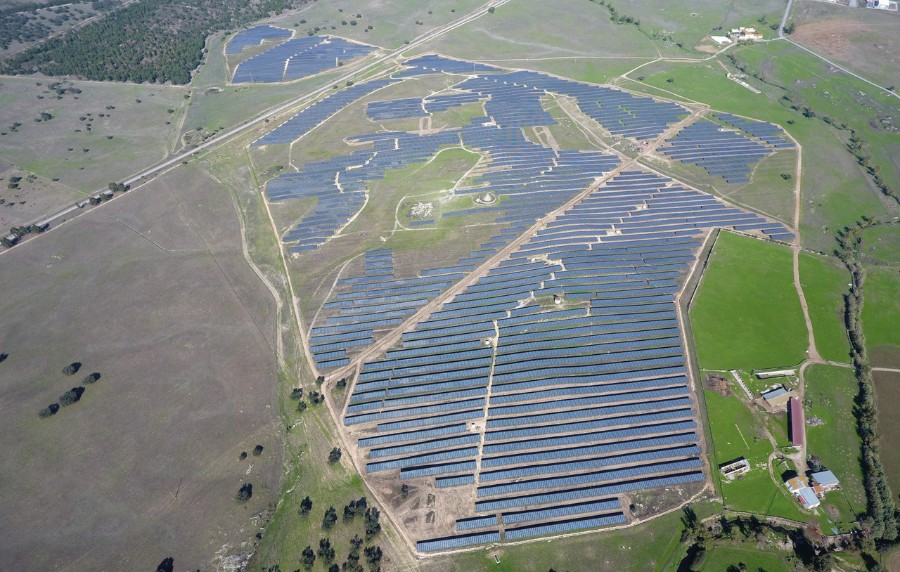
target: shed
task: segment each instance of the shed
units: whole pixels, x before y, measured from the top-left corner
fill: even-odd
[[[819,505],[820,501],[814,492],[810,487],[803,487],[797,493],[798,499],[803,507],[807,509],[813,508]]]
[[[773,408],[780,408],[786,405],[793,394],[780,385],[778,387],[762,393],[761,395],[768,405]]]
[[[805,426],[804,417],[802,409],[802,405],[796,397],[791,397],[788,402],[789,422],[789,437],[792,445],[801,446],[805,445]]]
[[[826,492],[833,490],[839,487],[839,482],[836,476],[828,470],[812,473],[810,477],[812,481],[822,487],[823,491]]]

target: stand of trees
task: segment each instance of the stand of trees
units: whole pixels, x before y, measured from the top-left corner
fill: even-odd
[[[835,252],[851,273],[852,285],[850,293],[845,295],[845,323],[851,343],[851,356],[859,384],[859,393],[856,400],[857,431],[862,441],[861,457],[868,508],[865,524],[869,525],[873,537],[879,541],[894,542],[898,537],[898,517],[893,495],[889,485],[880,459],[877,427],[874,383],[866,349],[861,317],[865,277],[865,271],[857,258],[862,239],[862,230],[879,223],[866,216],[852,227],[845,227],[836,234],[839,247]]]
[[[38,72],[53,76],[74,76],[95,80],[185,84],[190,82],[192,71],[201,63],[206,37],[215,32],[239,27],[272,14],[278,14],[302,4],[307,0],[260,0],[253,2],[238,0],[198,0],[188,3],[177,0],[139,0],[98,20],[26,50],[10,58],[0,69],[7,74],[30,74]]]

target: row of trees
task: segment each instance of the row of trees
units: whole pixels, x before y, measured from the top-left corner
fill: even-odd
[[[861,457],[868,508],[867,524],[871,526],[873,536],[879,540],[892,542],[898,539],[898,517],[893,495],[889,485],[880,459],[877,426],[874,383],[868,358],[861,316],[864,293],[865,271],[858,259],[859,250],[862,243],[862,231],[878,223],[866,216],[851,227],[843,227],[836,236],[839,247],[835,252],[851,274],[851,292],[845,295],[845,323],[851,343],[851,356],[859,384],[859,393],[856,400],[857,431],[862,441]]]
[[[89,385],[95,383],[101,378],[101,374],[97,372],[93,372],[83,378],[79,386],[73,387],[65,392],[59,397],[57,402],[52,403],[38,412],[39,417],[44,418],[48,418],[58,413],[62,407],[73,405],[79,401],[86,390],[85,385]],[[62,373],[67,376],[73,376],[81,369],[82,365],[80,362],[73,362],[62,369]]]
[[[253,2],[238,0],[198,0],[188,3],[177,0],[139,0],[96,21],[49,40],[13,56],[1,68],[3,73],[18,74],[42,73],[54,76],[70,75],[93,80],[186,84],[190,82],[192,72],[201,62],[207,36],[218,31],[239,27],[272,14],[278,14],[303,4],[307,0],[260,0]]]

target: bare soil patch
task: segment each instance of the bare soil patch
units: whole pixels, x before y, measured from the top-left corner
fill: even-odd
[[[252,519],[278,495],[281,432],[274,410],[275,361],[269,337],[273,327],[273,300],[241,256],[238,220],[228,194],[195,169],[179,168],[177,181],[166,177],[121,197],[2,255],[0,351],[10,355],[0,366],[0,432],[5,436],[0,451],[0,494],[5,500],[0,516],[0,551],[9,570],[46,571],[70,566],[88,570],[150,570],[170,555],[179,570],[212,569],[215,552],[234,553],[258,531]],[[100,380],[87,386],[80,401],[43,420],[36,414],[93,370],[103,374]],[[234,496],[245,481],[253,484],[253,498],[239,505]],[[66,378],[60,369],[72,361],[82,361],[85,371]],[[263,453],[239,462],[239,453],[264,445]]]

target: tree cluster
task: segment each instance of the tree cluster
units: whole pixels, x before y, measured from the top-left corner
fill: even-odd
[[[343,514],[343,519],[346,521],[351,521],[357,516],[365,514],[367,507],[367,498],[364,496],[357,500],[352,500],[344,507]]]
[[[857,431],[862,440],[861,456],[867,502],[867,520],[864,524],[868,525],[874,538],[884,541],[892,542],[898,539],[898,518],[893,494],[888,483],[880,457],[874,384],[866,348],[861,314],[864,294],[865,271],[857,258],[862,241],[862,233],[864,229],[879,223],[868,217],[864,217],[853,226],[841,228],[836,237],[840,249],[834,252],[844,263],[851,275],[851,291],[844,296],[845,307],[844,318],[851,344],[851,356],[859,384],[859,393],[856,400]]]
[[[376,507],[367,508],[365,515],[365,534],[367,540],[377,535],[381,531],[381,526],[379,520],[380,516],[380,512]]]
[[[201,63],[207,36],[218,31],[231,29],[300,6],[306,0],[259,0],[252,2],[237,0],[197,0],[187,3],[177,0],[138,0],[95,21],[48,40],[11,57],[2,67],[3,73],[18,74],[42,73],[53,76],[73,76],[95,80],[185,84],[190,82],[192,71]]]

